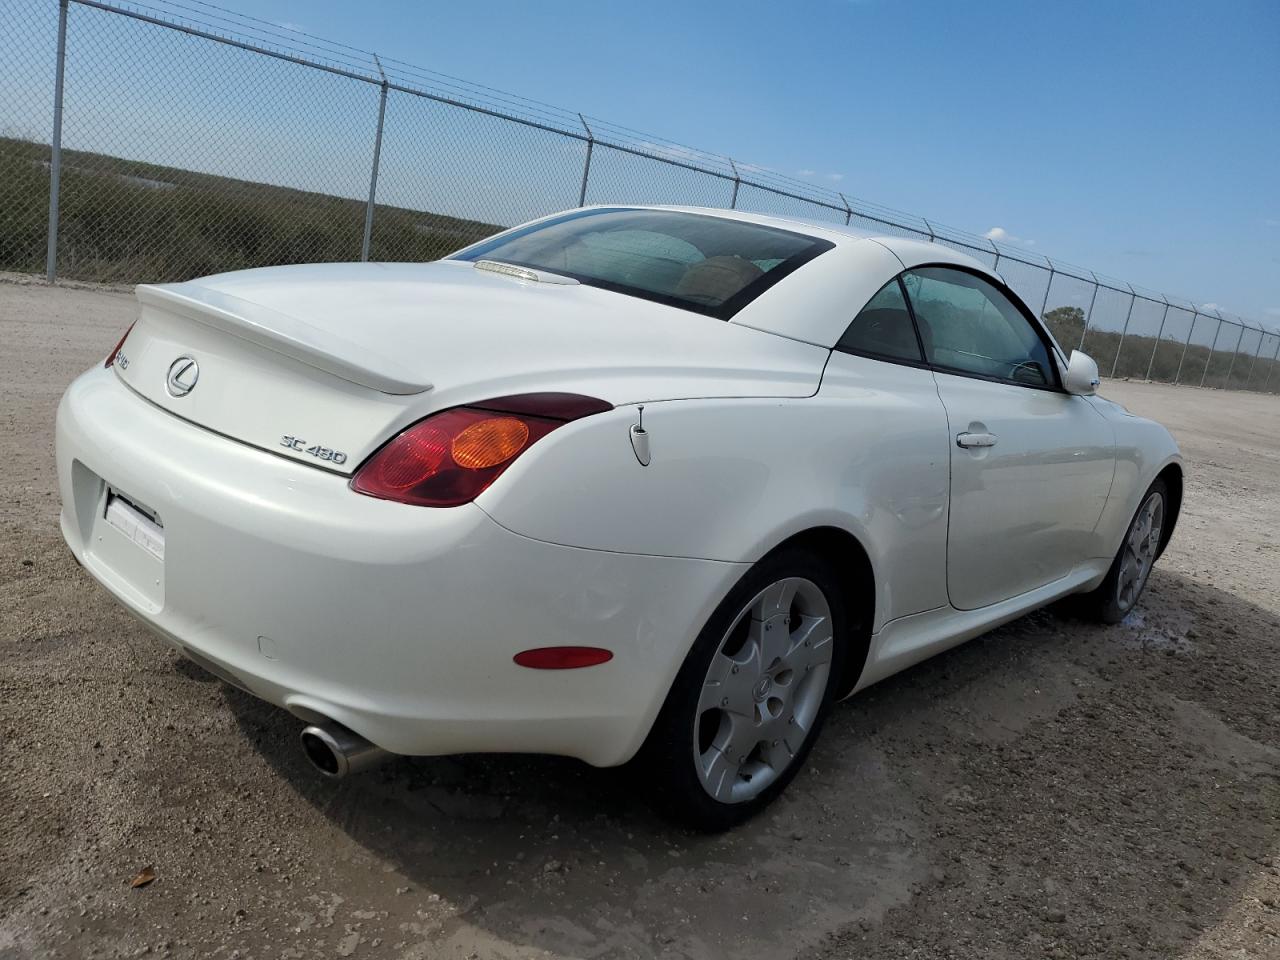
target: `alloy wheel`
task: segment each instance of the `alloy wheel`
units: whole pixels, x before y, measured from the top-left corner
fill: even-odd
[[[1134,519],[1122,550],[1122,558],[1117,584],[1117,603],[1121,611],[1126,612],[1135,604],[1146,582],[1158,553],[1164,518],[1164,497],[1158,492],[1152,492],[1143,503]]]
[[[824,700],[832,663],[833,635],[831,608],[821,589],[810,580],[795,577],[778,580],[758,593],[739,613],[714,654],[703,683],[693,730],[693,753],[702,787],[717,801],[741,804],[759,795],[790,766],[812,730]]]

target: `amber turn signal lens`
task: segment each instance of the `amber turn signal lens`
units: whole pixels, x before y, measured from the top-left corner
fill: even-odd
[[[452,440],[451,451],[454,462],[459,466],[469,469],[484,469],[498,465],[513,457],[522,450],[529,438],[529,428],[523,421],[512,417],[486,419],[466,427]]]

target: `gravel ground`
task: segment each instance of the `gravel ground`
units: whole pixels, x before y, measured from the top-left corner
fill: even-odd
[[[554,957],[1280,958],[1280,397],[1108,382],[1103,393],[1168,424],[1177,436],[1190,466],[1182,522],[1137,612],[1115,628],[1083,624],[1058,611],[1036,613],[884,683],[837,708],[808,768],[765,816],[728,836],[682,834],[656,819],[633,797],[625,775],[549,758],[492,756],[404,760],[336,786],[317,779],[295,745],[300,722],[217,681],[168,652],[75,566],[59,537],[51,439],[55,403],[68,380],[103,356],[133,316],[127,293],[0,282],[0,876],[0,958],[116,956],[521,958]],[[156,880],[135,890],[129,881],[149,866]]]

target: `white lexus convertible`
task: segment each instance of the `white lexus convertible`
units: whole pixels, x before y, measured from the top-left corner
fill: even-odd
[[[338,777],[394,754],[517,751],[568,755],[598,766],[646,763],[657,794],[683,820],[711,829],[731,825],[770,802],[801,766],[833,701],[1035,608],[1075,592],[1101,620],[1116,621],[1133,607],[1175,524],[1184,485],[1178,448],[1165,429],[1096,396],[1097,365],[1077,351],[1068,358],[1008,285],[978,262],[940,245],[730,211],[619,207],[582,209],[511,229],[434,264],[329,264],[248,270],[137,290],[141,314],[108,359],[72,383],[59,405],[56,442],[64,537],[85,569],[161,636],[203,667],[304,720],[303,746],[321,772]]]

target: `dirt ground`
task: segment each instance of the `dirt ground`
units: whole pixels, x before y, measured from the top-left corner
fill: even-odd
[[[1108,382],[1103,393],[1170,426],[1189,462],[1183,519],[1139,609],[1124,624],[1103,629],[1052,611],[1034,614],[871,689],[837,708],[807,769],[768,813],[740,830],[717,838],[685,834],[657,819],[633,796],[626,776],[556,759],[501,756],[403,760],[338,785],[320,781],[299,754],[298,721],[225,685],[168,652],[80,571],[59,539],[51,437],[55,403],[70,378],[104,356],[134,314],[128,294],[0,282],[0,958],[116,956],[510,958],[544,957],[793,958],[1280,958],[1280,397]],[[129,881],[150,865],[157,879],[135,890]]]

